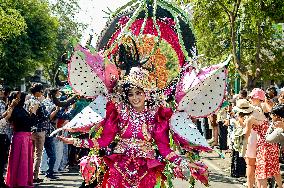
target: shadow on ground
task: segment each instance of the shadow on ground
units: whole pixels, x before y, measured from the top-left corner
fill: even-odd
[[[69,168],[67,172],[63,172],[59,174],[55,175],[59,178],[56,180],[51,180],[44,177],[42,174],[40,178],[44,179],[44,181],[42,183],[38,184],[34,184],[34,187],[37,188],[57,188],[76,187],[80,187],[81,183],[82,183],[82,179],[79,173],[79,167],[75,166],[77,167]]]

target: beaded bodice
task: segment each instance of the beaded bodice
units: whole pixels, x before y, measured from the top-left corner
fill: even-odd
[[[115,149],[115,153],[123,153],[129,156],[133,155],[152,158],[154,157],[154,151],[152,147],[152,132],[154,127],[153,123],[154,117],[154,112],[146,110],[142,111],[143,112],[138,112],[132,108],[126,106],[122,106],[121,111],[119,128],[120,140],[117,145]]]
[[[120,117],[121,118],[119,126],[120,130],[120,134],[121,138],[131,139],[130,138],[145,140],[149,141],[152,137],[151,134],[153,130],[154,126],[153,125],[154,116],[155,112],[146,109],[142,112],[138,112],[134,109],[126,106],[122,106]]]

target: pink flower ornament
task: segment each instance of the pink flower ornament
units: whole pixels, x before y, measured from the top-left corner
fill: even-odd
[[[99,159],[95,156],[84,156],[86,157],[81,158],[80,163],[80,171],[85,182],[88,184],[92,183],[95,178],[96,171],[100,164],[100,159]]]

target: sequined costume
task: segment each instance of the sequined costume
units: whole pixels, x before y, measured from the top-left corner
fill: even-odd
[[[143,112],[139,113],[129,106],[125,105],[116,105],[112,102],[108,102],[107,107],[107,115],[102,124],[104,128],[100,138],[98,139],[80,140],[76,140],[75,145],[81,147],[102,148],[107,147],[118,135],[118,142],[112,154],[103,158],[109,169],[105,175],[102,187],[110,187],[112,186],[116,188],[123,187],[151,188],[155,186],[157,177],[161,176],[164,168],[165,164],[159,160],[154,147],[157,146],[158,150],[162,157],[176,164],[180,163],[182,159],[170,149],[169,140],[169,120],[172,114],[171,109],[162,107],[155,110],[149,110],[145,109]]]

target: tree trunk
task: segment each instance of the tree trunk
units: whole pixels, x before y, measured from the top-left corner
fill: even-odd
[[[237,56],[237,45],[236,40],[237,38],[235,30],[236,24],[235,19],[236,19],[233,14],[230,15],[231,33],[231,39],[232,47],[233,61],[236,68],[236,69],[243,80],[247,83],[247,78],[245,73],[247,72],[245,68],[245,67],[242,66],[241,61]]]
[[[257,86],[256,85],[256,84],[260,77],[260,69],[256,69],[255,73],[253,74],[251,74],[247,73],[247,80],[248,80],[245,85],[245,88],[250,91]]]

